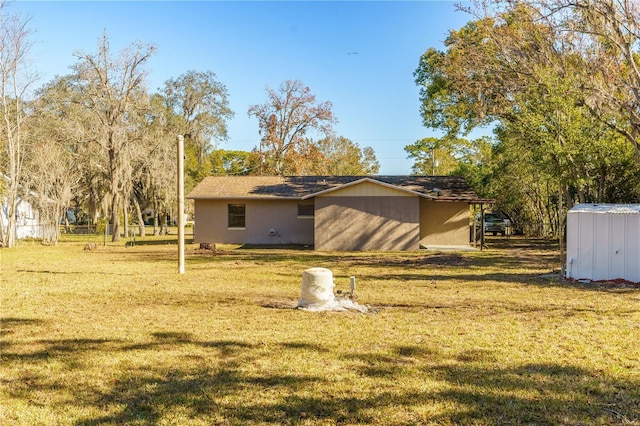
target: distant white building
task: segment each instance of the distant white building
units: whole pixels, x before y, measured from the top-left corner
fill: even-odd
[[[601,281],[623,280],[634,283],[640,283],[640,204],[578,204],[567,212],[567,247],[566,272],[567,278],[578,280]]]
[[[40,212],[35,208],[31,202],[25,199],[19,198],[16,206],[15,217],[16,218],[15,225],[15,240],[29,238],[43,238],[45,230],[41,218]],[[9,222],[9,202],[5,194],[0,194],[0,226],[2,233],[6,238]],[[10,180],[8,176],[1,174],[0,178],[4,180],[7,185]]]
[[[15,233],[16,239],[35,238],[43,238],[44,234],[44,227],[41,221],[39,213],[28,200],[18,200],[16,211],[16,228]],[[3,196],[0,213],[0,225],[2,228],[3,234],[6,235],[9,221],[9,204],[7,199]]]

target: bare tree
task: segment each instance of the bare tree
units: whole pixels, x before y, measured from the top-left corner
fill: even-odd
[[[0,0],[0,112],[2,116],[0,124],[0,133],[2,141],[2,172],[6,177],[6,193],[8,222],[6,226],[6,235],[0,230],[3,245],[10,247],[15,246],[16,228],[16,211],[22,185],[21,181],[23,176],[23,159],[26,148],[25,141],[25,123],[27,116],[24,110],[25,97],[28,89],[35,80],[35,76],[30,73],[28,67],[28,56],[31,46],[29,39],[31,32],[28,26],[29,20],[16,15],[8,15],[7,10],[7,3]]]
[[[255,116],[258,120],[258,124],[262,137],[259,152],[261,157],[261,174],[283,174],[287,173],[288,162],[300,160],[300,156],[295,154],[309,147],[307,133],[314,131],[324,136],[329,136],[333,124],[337,121],[332,112],[332,104],[328,102],[316,103],[315,96],[310,93],[310,89],[297,80],[284,82],[277,91],[267,88],[268,101],[264,104],[251,106],[248,111],[249,116]]]
[[[120,238],[120,213],[127,190],[131,171],[129,156],[133,141],[127,128],[127,116],[136,112],[137,109],[144,108],[146,95],[143,84],[145,76],[144,65],[154,52],[154,47],[137,42],[121,52],[119,56],[113,58],[107,37],[105,33],[99,43],[97,54],[75,53],[79,61],[75,66],[78,101],[88,110],[98,118],[99,122],[96,141],[99,148],[107,155],[107,175],[110,186],[111,208],[112,240],[117,242]]]
[[[57,141],[44,134],[38,136],[36,155],[31,155],[26,164],[29,170],[28,177],[28,185],[33,191],[30,199],[33,205],[37,207],[43,226],[43,242],[56,244],[59,236],[59,225],[66,213],[67,208],[76,189],[80,178],[79,169],[74,163],[78,161],[78,157],[74,156],[66,147],[63,141]]]

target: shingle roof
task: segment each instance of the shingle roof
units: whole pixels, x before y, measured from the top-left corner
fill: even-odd
[[[211,176],[206,178],[191,191],[187,198],[194,199],[263,198],[288,198],[301,199],[317,193],[338,188],[341,186],[365,179],[374,182],[380,182],[397,187],[402,190],[414,192],[424,197],[432,199],[480,202],[493,202],[493,200],[479,198],[462,177],[450,176],[289,176]]]

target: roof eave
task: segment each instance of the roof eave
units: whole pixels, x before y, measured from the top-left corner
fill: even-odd
[[[293,196],[267,196],[263,195],[255,196],[239,196],[229,195],[227,196],[187,196],[186,199],[199,200],[227,200],[231,199],[236,200],[302,200],[307,197]]]
[[[438,196],[422,195],[422,197],[433,201],[440,201],[461,202],[465,202],[479,204],[479,203],[486,204],[495,204],[496,201],[491,199],[487,199],[464,197],[442,196]]]
[[[302,197],[303,201],[305,199],[313,198],[320,195],[324,195],[328,193],[337,191],[346,188],[360,184],[364,182],[369,182],[388,188],[395,190],[413,195],[419,196],[423,196],[424,194],[415,191],[409,190],[400,186],[395,185],[380,181],[373,178],[367,177],[363,177],[362,179],[358,179],[335,187],[330,188],[310,194]]]

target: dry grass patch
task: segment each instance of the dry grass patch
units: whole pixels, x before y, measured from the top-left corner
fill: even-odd
[[[131,247],[112,244],[84,252],[84,240],[64,242],[53,248],[32,244],[0,252],[2,264],[2,386],[0,423],[11,425],[109,425],[380,424],[384,425],[453,424],[640,424],[640,290],[567,284],[544,276],[558,266],[557,248],[543,241],[495,239],[489,251],[465,253],[318,253],[310,250],[219,247],[217,254],[188,246],[186,275],[177,274],[176,246],[169,240],[148,238]],[[357,276],[359,302],[371,306],[376,313],[311,313],[293,309],[299,295],[302,271],[312,265],[332,269],[338,288],[347,289],[350,275]]]

